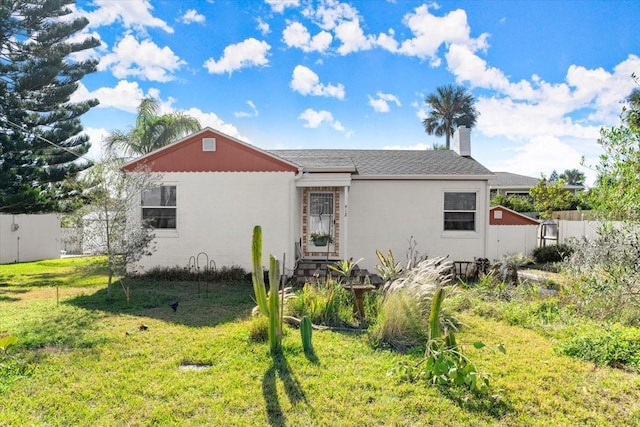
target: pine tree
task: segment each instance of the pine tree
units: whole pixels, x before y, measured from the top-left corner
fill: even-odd
[[[73,54],[97,47],[100,42],[91,36],[75,42],[69,39],[88,25],[87,18],[66,18],[72,11],[66,7],[75,0],[3,0],[0,4],[0,131],[0,213],[22,213],[56,211],[62,209],[73,193],[65,183],[66,178],[72,178],[80,171],[90,166],[89,162],[78,158],[87,153],[90,146],[88,136],[82,134],[80,116],[99,103],[96,99],[71,104],[70,99],[82,77],[96,70],[97,60],[73,60]]]

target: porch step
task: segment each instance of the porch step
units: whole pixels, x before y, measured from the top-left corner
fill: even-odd
[[[327,271],[334,277],[338,275],[336,273],[328,269],[328,265],[334,264],[335,260],[301,260],[298,265],[292,276],[292,281],[294,285],[300,286],[310,282],[315,282],[319,280],[324,280],[327,276]],[[357,266],[355,266],[352,272],[352,277],[359,277],[361,282],[368,275],[372,285],[377,286],[382,285],[382,280],[378,275],[369,273],[366,269],[361,269]]]

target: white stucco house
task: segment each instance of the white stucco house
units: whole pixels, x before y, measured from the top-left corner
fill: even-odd
[[[359,265],[372,271],[377,263],[375,250],[392,250],[398,261],[405,258],[411,236],[416,241],[418,252],[432,256],[448,255],[453,259],[467,260],[486,256],[489,201],[488,180],[494,175],[471,157],[469,129],[462,128],[457,131],[453,150],[345,150],[339,149],[263,150],[209,128],[205,129],[129,163],[123,169],[132,174],[142,166],[162,175],[162,187],[142,195],[140,203],[132,212],[154,224],[156,238],[154,254],[142,260],[138,267],[144,269],[155,266],[186,266],[191,256],[204,252],[219,266],[240,266],[248,270],[251,266],[251,236],[254,225],[262,225],[264,259],[270,253],[281,259],[286,255],[286,268],[291,269],[298,259],[363,259]],[[315,232],[329,233],[333,241],[325,246],[316,246],[310,235]]]

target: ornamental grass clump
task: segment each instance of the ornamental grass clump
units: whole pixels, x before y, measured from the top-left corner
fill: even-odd
[[[428,319],[432,297],[438,288],[446,285],[451,282],[452,263],[444,258],[431,258],[419,262],[414,268],[407,270],[394,280],[387,282],[382,290],[382,298],[375,327],[372,332],[371,339],[375,346],[386,347],[402,351],[424,344],[428,333]],[[453,328],[456,322],[450,318],[446,318]]]

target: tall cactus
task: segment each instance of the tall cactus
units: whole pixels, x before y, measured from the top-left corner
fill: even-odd
[[[263,272],[262,269],[262,231],[261,226],[257,225],[253,228],[252,249],[252,261],[253,265],[252,280],[255,297],[259,310],[263,315],[268,316],[268,309],[266,291]]]
[[[252,249],[252,260],[253,266],[252,279],[255,297],[260,313],[268,317],[269,321],[269,326],[268,333],[271,353],[277,353],[281,351],[282,333],[282,319],[280,315],[279,304],[279,286],[280,280],[279,263],[276,258],[270,255],[269,275],[270,288],[268,298],[267,296],[262,267],[262,231],[260,226],[256,225],[253,230]]]
[[[304,352],[308,353],[312,351],[312,323],[309,317],[306,315],[302,317],[300,325],[301,337]]]

